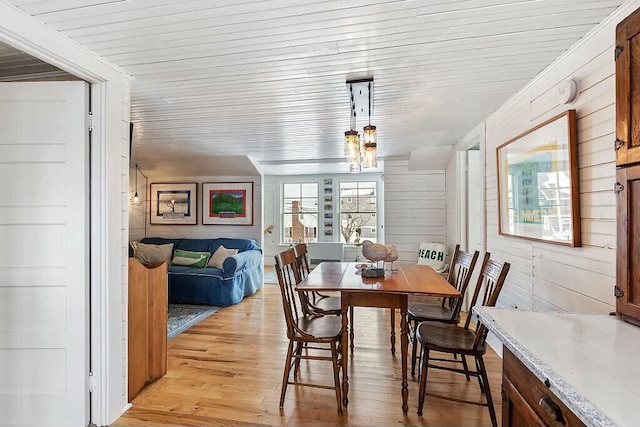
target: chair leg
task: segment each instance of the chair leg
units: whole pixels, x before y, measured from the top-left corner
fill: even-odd
[[[353,314],[354,308],[355,307],[351,306],[349,308],[349,324],[350,342],[350,346],[351,356],[353,356],[354,344],[354,312]]]
[[[461,354],[461,359],[463,366],[465,376],[467,381],[470,381],[469,369],[468,366],[466,358],[467,357],[463,354]]]
[[[279,407],[283,408],[285,396],[289,379],[290,372],[293,352],[293,341],[290,341],[289,344],[285,364],[282,384],[281,391],[281,395]]]
[[[331,343],[331,348],[333,367],[334,379],[334,383],[337,402],[338,412],[339,416],[343,415],[342,402],[341,392],[340,373],[340,369],[338,361],[339,354],[337,348],[336,343]]]
[[[482,377],[481,379],[481,375],[477,375],[477,377],[481,393],[484,394],[485,392],[484,381]],[[479,362],[479,358],[477,356],[475,359],[476,366],[476,370],[479,374],[481,371],[481,369],[478,360]]]
[[[300,365],[300,359],[299,357],[295,357],[294,364],[294,378],[298,378],[299,371]],[[294,352],[295,356],[300,356],[302,352],[302,350],[305,344],[301,342],[296,342],[296,347]]]
[[[492,424],[493,427],[497,427],[497,420],[490,390],[489,382],[485,366],[483,360],[482,355],[476,357],[476,364],[478,367],[479,374],[482,378],[482,382],[484,385],[485,395],[489,411]]]
[[[412,323],[413,323],[412,347],[411,366],[411,374],[412,378],[415,378],[415,370],[417,355],[417,349],[418,343],[417,339],[416,332],[418,325],[418,324],[417,320],[413,319]]]
[[[421,355],[422,362],[420,372],[420,380],[418,400],[418,410],[417,412],[418,416],[422,416],[423,412],[423,408],[426,392],[426,386],[428,369],[429,355],[429,351],[426,346],[422,346]]]

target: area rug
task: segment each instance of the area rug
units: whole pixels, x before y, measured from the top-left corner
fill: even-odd
[[[168,312],[167,337],[169,340],[173,338],[206,318],[220,309],[220,307],[212,306],[191,305],[175,304],[170,304]]]
[[[264,283],[267,284],[277,284],[279,283],[275,269],[273,269],[269,271],[264,273]]]

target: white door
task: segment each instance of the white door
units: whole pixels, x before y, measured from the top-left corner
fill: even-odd
[[[89,351],[89,140],[87,124],[89,88],[85,82],[0,83],[0,426],[85,426],[89,424],[89,393],[88,389]]]

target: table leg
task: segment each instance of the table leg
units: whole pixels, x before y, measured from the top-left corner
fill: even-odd
[[[406,303],[400,308],[401,316],[401,337],[402,371],[402,390],[403,406],[402,404],[403,413],[406,415],[408,411],[408,385],[407,372],[408,340],[408,336],[407,317],[406,313],[407,310]]]
[[[396,342],[395,323],[395,309],[391,307],[390,311],[391,319],[391,334],[390,338],[391,344],[391,355],[395,355],[396,350],[395,346]]]
[[[348,310],[349,306],[348,297],[348,293],[342,291],[341,298],[342,332],[342,387],[343,403],[346,409],[348,405],[348,390],[349,392],[348,375],[349,339],[349,333]]]

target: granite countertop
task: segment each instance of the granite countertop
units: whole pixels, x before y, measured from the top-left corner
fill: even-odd
[[[562,313],[546,313],[496,308],[481,307],[473,309],[479,318],[517,358],[543,382],[548,379],[551,391],[588,426],[634,426],[640,424],[640,362],[640,328],[625,322],[614,316]]]

